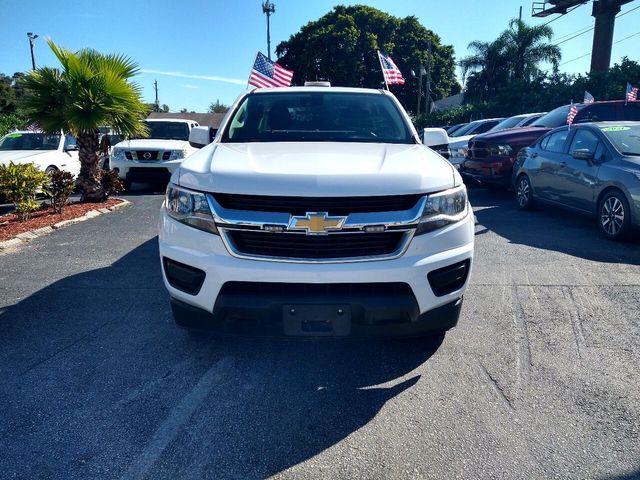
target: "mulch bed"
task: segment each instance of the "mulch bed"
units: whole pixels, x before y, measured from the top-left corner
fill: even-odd
[[[25,222],[21,222],[15,213],[11,213],[0,216],[0,241],[8,240],[21,233],[52,225],[65,220],[69,220],[83,216],[89,211],[112,207],[123,202],[121,199],[112,198],[104,202],[96,203],[71,203],[65,207],[62,214],[56,214],[49,205],[31,214],[30,218]]]

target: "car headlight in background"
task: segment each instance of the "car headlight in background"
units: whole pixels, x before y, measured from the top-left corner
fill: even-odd
[[[490,145],[488,148],[489,155],[494,156],[510,156],[512,152],[512,147],[507,144],[498,144],[496,145]]]
[[[466,187],[463,185],[438,193],[428,195],[416,233],[418,235],[432,231],[462,220],[467,214],[468,204]]]
[[[123,161],[126,159],[125,154],[125,150],[120,148],[114,148],[111,157],[112,160]]]
[[[462,158],[466,157],[468,152],[468,147],[464,146],[466,147],[463,147],[451,148],[451,157]]]
[[[186,151],[184,150],[172,150],[171,153],[169,160],[173,160],[184,159],[186,156]]]
[[[167,188],[165,202],[165,208],[167,215],[181,223],[188,225],[201,230],[216,234],[218,233],[207,199],[206,194],[185,189],[169,183]]]

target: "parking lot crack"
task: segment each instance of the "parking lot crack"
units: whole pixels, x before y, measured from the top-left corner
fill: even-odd
[[[488,370],[482,362],[477,358],[477,364],[480,370],[483,374],[487,383],[497,395],[500,400],[506,405],[509,410],[515,411],[516,409],[512,401],[501,386],[497,380]]]

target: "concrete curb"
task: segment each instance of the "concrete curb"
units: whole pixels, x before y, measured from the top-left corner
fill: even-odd
[[[56,230],[94,218],[101,215],[113,212],[127,206],[132,205],[129,201],[121,198],[113,197],[114,199],[122,202],[111,207],[91,210],[87,212],[82,216],[75,218],[59,222],[51,226],[48,226],[21,233],[8,240],[0,242],[0,252],[17,247],[29,241],[52,233]]]

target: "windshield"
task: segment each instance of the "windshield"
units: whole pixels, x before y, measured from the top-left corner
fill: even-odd
[[[57,134],[47,135],[43,133],[12,133],[5,136],[0,140],[0,150],[56,150],[60,143],[61,134]]]
[[[163,121],[161,122],[145,122],[150,131],[150,134],[144,138],[174,140],[180,140],[187,141],[189,137],[189,131],[188,124],[183,122],[167,122]]]
[[[566,106],[559,107],[544,115],[530,125],[532,127],[554,128],[565,125],[567,122],[567,117],[570,109],[570,105],[564,105]],[[581,105],[575,105],[578,111],[579,111],[584,107]]]
[[[222,138],[222,142],[238,142],[325,141],[381,143],[414,143],[411,133],[400,112],[391,98],[380,94],[333,92],[288,92],[286,93],[265,93],[249,94],[234,112]]]
[[[603,126],[599,128],[607,137],[618,151],[623,155],[640,156],[640,125],[625,125],[621,126]]]
[[[487,132],[493,132],[514,127],[520,123],[524,118],[521,116],[513,116],[515,117],[510,117],[503,120],[493,127]]]
[[[460,129],[454,132],[453,137],[464,136],[469,131],[473,130],[480,122],[481,121],[475,121],[461,127]]]

